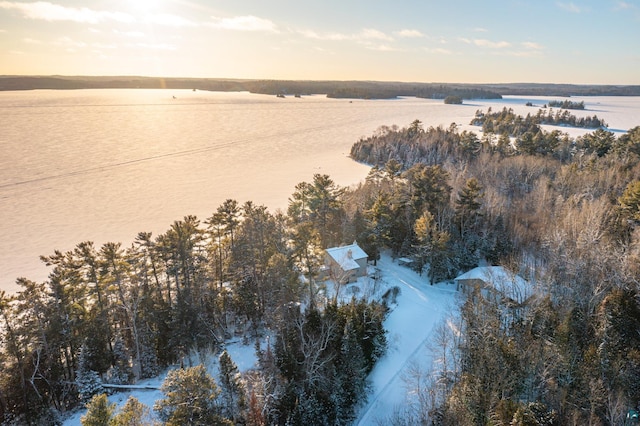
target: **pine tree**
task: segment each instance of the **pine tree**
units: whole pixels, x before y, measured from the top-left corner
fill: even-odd
[[[107,376],[110,383],[115,384],[123,384],[130,383],[133,376],[133,372],[129,363],[129,358],[126,353],[126,350],[123,339],[118,335],[113,346],[113,366],[109,371]]]
[[[473,231],[477,227],[479,219],[482,215],[480,211],[484,195],[482,187],[476,178],[471,178],[466,181],[465,186],[458,193],[458,197],[455,203],[455,220],[461,236],[465,236],[468,231]]]
[[[207,372],[203,364],[198,366],[170,371],[162,385],[161,389],[166,397],[155,402],[154,409],[160,418],[168,426],[197,425],[229,425],[233,424],[222,416],[216,400],[220,392],[214,380]]]
[[[88,361],[90,355],[89,350],[86,344],[83,344],[78,357],[78,367],[76,373],[76,379],[75,381],[81,400],[87,402],[95,395],[103,392],[102,380],[96,371],[90,369]]]
[[[222,401],[222,414],[231,419],[236,423],[244,423],[247,409],[246,392],[246,388],[241,376],[236,365],[225,349],[219,357],[219,374],[220,398]]]
[[[624,218],[636,224],[640,224],[640,180],[636,180],[628,184],[622,195],[618,200],[620,210]]]
[[[115,409],[116,403],[109,403],[105,393],[93,396],[87,406],[87,413],[81,417],[81,422],[82,426],[110,426]]]
[[[152,426],[155,424],[151,416],[149,407],[139,401],[136,397],[130,396],[125,404],[119,412],[114,417],[110,426]]]
[[[351,423],[355,417],[355,407],[364,400],[367,388],[367,379],[366,364],[360,338],[351,318],[348,318],[344,330],[340,352],[339,360],[336,370],[336,381],[333,394],[336,412],[337,424],[346,425]]]

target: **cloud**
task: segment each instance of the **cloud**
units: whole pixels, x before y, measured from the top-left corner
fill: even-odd
[[[259,31],[263,32],[280,33],[275,23],[270,20],[250,15],[240,16],[229,18],[220,18],[212,16],[214,22],[212,26],[220,29],[240,31]]]
[[[23,38],[23,41],[24,43],[38,45],[42,44],[44,43],[40,40],[29,38]]]
[[[146,34],[142,32],[138,31],[125,31],[113,30],[113,33],[119,36],[134,38],[141,38],[146,37]]]
[[[616,10],[622,10],[631,9],[635,8],[635,5],[623,1],[619,1],[616,6],[615,9]]]
[[[356,39],[365,40],[375,40],[392,41],[393,38],[382,32],[378,30],[374,29],[363,29],[359,34],[355,36]]]
[[[424,50],[430,53],[432,53],[444,55],[451,55],[454,53],[451,50],[443,48],[425,48]]]
[[[501,49],[506,48],[511,46],[511,43],[510,43],[506,41],[502,41],[496,42],[484,39],[474,39],[473,42],[476,46],[494,49]]]
[[[473,31],[477,32],[486,33],[489,31],[485,28],[479,27],[475,27]]]
[[[522,42],[521,45],[526,48],[528,49],[535,50],[541,50],[545,48],[541,45],[535,42]]]
[[[51,43],[51,44],[67,48],[82,48],[87,46],[87,44],[83,42],[76,41],[67,36],[63,36],[58,38]]]
[[[165,43],[134,43],[132,44],[128,44],[129,47],[146,49],[149,50],[163,50],[172,51],[177,50],[177,46]]]
[[[0,1],[0,8],[10,10],[16,10],[22,13],[23,16],[29,19],[51,21],[70,21],[74,22],[95,24],[109,20],[127,23],[136,21],[131,15],[125,13],[108,11],[97,11],[84,7],[80,8],[68,7],[41,1],[29,3],[25,3],[5,1]]]
[[[307,38],[318,40],[322,40],[337,41],[347,40],[351,39],[351,36],[339,33],[328,33],[320,34],[314,31],[310,30],[301,30],[297,32],[303,36]]]
[[[417,30],[411,29],[405,29],[398,31],[394,32],[395,35],[399,37],[406,38],[420,38],[425,36],[424,34]]]
[[[398,50],[392,47],[387,44],[377,44],[365,43],[366,48],[370,50],[385,52],[396,51]]]
[[[366,28],[357,33],[350,34],[338,33],[318,33],[312,30],[299,30],[298,33],[304,37],[317,40],[340,41],[349,40],[363,43],[373,41],[394,41],[393,37],[390,36],[381,31],[374,29]]]
[[[583,10],[573,2],[567,3],[558,2],[557,5],[560,8],[569,12],[578,14],[582,12]]]
[[[193,27],[198,26],[198,24],[180,16],[172,14],[158,14],[150,16],[145,20],[148,22],[154,24],[173,27]]]

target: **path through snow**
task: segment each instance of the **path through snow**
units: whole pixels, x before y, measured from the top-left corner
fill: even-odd
[[[414,361],[424,361],[428,356],[425,345],[429,340],[434,327],[448,312],[455,308],[456,291],[452,284],[429,285],[427,278],[404,266],[397,265],[388,255],[383,255],[377,263],[387,287],[397,286],[400,290],[396,304],[385,321],[385,327],[388,332],[388,351],[377,363],[370,375],[373,388],[368,402],[361,411],[355,425],[371,425],[383,420],[394,412],[394,408],[404,403],[405,391],[403,375]]]

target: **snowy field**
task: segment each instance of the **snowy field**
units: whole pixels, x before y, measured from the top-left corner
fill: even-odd
[[[421,277],[414,271],[393,261],[387,253],[377,262],[380,278],[374,294],[382,294],[388,289],[398,286],[399,292],[384,323],[387,331],[388,349],[386,353],[377,363],[370,375],[372,387],[370,396],[358,415],[357,425],[368,425],[377,424],[393,413],[395,408],[404,403],[406,390],[403,378],[411,367],[419,364],[424,368],[428,368],[430,364],[428,346],[434,327],[450,312],[457,309],[456,300],[458,295],[453,284],[442,283],[431,286],[425,276]],[[155,401],[164,397],[159,390],[150,388],[159,388],[167,372],[155,378],[137,382],[138,389],[115,393],[110,396],[108,400],[117,404],[119,410],[131,395],[141,402],[152,408]],[[255,367],[256,360],[254,344],[244,345],[239,342],[234,342],[227,345],[227,350],[239,369],[243,372]],[[342,289],[342,295],[348,294],[356,286],[361,289],[371,288],[371,278],[366,277]],[[75,413],[64,422],[64,426],[79,426],[81,416],[85,414],[85,409]],[[218,375],[217,362],[212,359],[204,360],[208,367],[209,372],[215,379]]]

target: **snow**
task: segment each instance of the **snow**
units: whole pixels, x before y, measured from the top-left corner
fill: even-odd
[[[388,348],[386,353],[377,363],[370,375],[371,392],[368,400],[361,410],[355,423],[357,425],[370,425],[382,421],[394,412],[394,408],[403,405],[405,396],[405,384],[403,378],[416,363],[428,367],[431,360],[427,346],[434,329],[450,312],[457,309],[456,301],[459,294],[455,289],[455,285],[450,283],[429,284],[426,276],[421,276],[410,268],[401,265],[388,254],[383,254],[376,267],[380,279],[377,286],[370,277],[362,277],[355,283],[341,289],[341,300],[349,301],[352,293],[362,297],[377,297],[394,287],[398,287],[399,292],[394,302],[390,303],[390,311],[384,323],[387,332]],[[164,397],[159,389],[166,376],[166,372],[156,378],[140,381],[135,388],[109,396],[110,402],[115,402],[119,410],[132,395],[152,409],[156,400]],[[228,343],[225,347],[241,373],[255,367],[256,361],[254,345],[238,341]],[[199,359],[205,362],[211,375],[217,379],[217,358],[210,354],[208,358],[194,354],[190,358],[195,365]],[[80,417],[87,411],[81,410],[66,420],[63,426],[80,426]],[[267,343],[261,342],[262,348]]]
[[[521,277],[508,271],[501,266],[481,266],[473,269],[455,278],[454,282],[462,280],[477,279],[481,280],[490,285],[497,291],[503,295],[511,298],[520,303],[524,302],[531,294],[531,286]]]
[[[149,407],[153,415],[153,406],[156,400],[162,399],[164,396],[160,389],[169,369],[157,377],[139,381],[133,386],[128,389],[121,392],[114,393],[108,397],[110,403],[115,403],[119,411],[124,405],[129,397],[133,396],[141,402]],[[239,341],[231,341],[226,344],[225,348],[237,366],[240,372],[244,372],[255,367],[257,360],[255,353],[255,346],[252,344],[244,344]],[[207,367],[209,374],[217,380],[218,374],[218,367],[217,356],[210,354],[192,354],[189,360],[184,361],[186,365],[198,365],[202,360]],[[74,413],[64,421],[63,426],[81,426],[80,418],[87,412],[85,408]]]
[[[358,244],[354,242],[354,244],[326,249],[327,254],[345,271],[357,269],[361,266],[355,261],[369,257]]]
[[[422,277],[414,271],[393,261],[389,255],[382,255],[378,263],[384,285],[390,288],[397,286],[400,290],[395,303],[384,324],[387,331],[388,349],[386,353],[377,363],[370,375],[372,386],[372,392],[367,403],[362,409],[355,424],[360,425],[369,425],[381,422],[394,412],[394,408],[404,403],[405,387],[403,377],[407,374],[414,363],[430,364],[429,353],[426,346],[436,325],[449,313],[456,308],[456,295],[455,286],[447,283],[429,285],[426,275]]]

